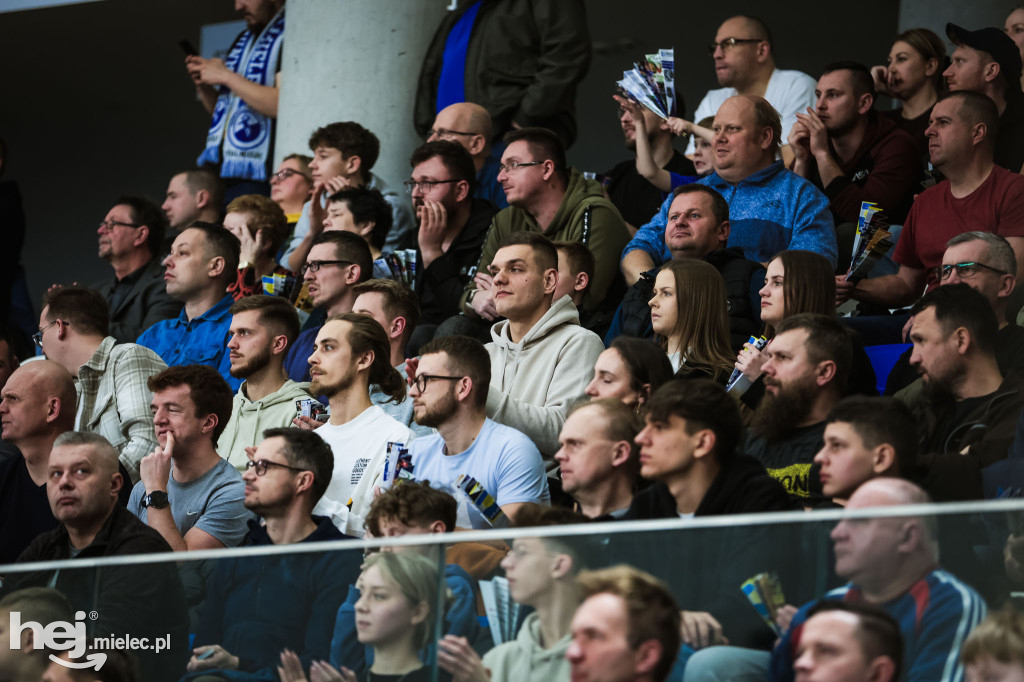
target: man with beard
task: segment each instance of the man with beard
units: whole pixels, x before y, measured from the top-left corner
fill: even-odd
[[[460,143],[439,139],[419,146],[410,157],[412,171],[410,180],[405,183],[411,194],[418,222],[415,290],[420,299],[421,321],[410,342],[413,352],[432,338],[437,326],[446,319],[458,313],[458,298],[471,279],[496,209],[490,202],[473,196],[476,182],[474,159]]]
[[[335,616],[350,584],[357,579],[361,559],[356,552],[340,551],[225,560],[219,561],[211,579],[189,666],[189,679],[267,679],[254,673],[276,667],[282,648],[297,652],[305,665],[328,657]],[[333,459],[330,447],[314,434],[298,428],[269,429],[250,459],[245,474],[245,507],[262,518],[250,521],[244,546],[275,546],[345,539],[329,520],[311,513],[332,478]],[[260,589],[271,584],[275,589]]]
[[[437,339],[424,346],[410,393],[413,397],[414,420],[420,425],[437,428],[438,434],[414,441],[410,449],[415,480],[430,481],[431,486],[452,493],[460,476],[472,477],[494,499],[505,515],[514,520],[514,514],[526,503],[548,504],[550,500],[543,460],[537,448],[528,437],[513,428],[494,422],[486,416],[487,393],[490,385],[491,363],[489,354],[478,341],[464,336],[450,336]],[[477,509],[467,505],[465,496],[455,496],[460,500],[456,525],[463,528],[487,529],[491,524]]]
[[[139,463],[140,480],[132,490],[127,510],[161,534],[174,551],[217,549],[238,545],[246,534],[246,524],[251,515],[243,507],[243,486],[240,475],[217,453],[216,444],[230,414],[231,390],[214,369],[201,365],[171,367],[149,378],[148,385],[153,394],[151,406],[159,446]]]
[[[632,234],[640,226],[645,224],[657,213],[665,194],[637,172],[635,157],[621,162],[605,173],[608,183],[606,187],[609,198],[622,215]],[[674,135],[670,129],[663,127],[658,116],[644,106],[640,110],[654,162],[658,167],[682,176],[693,176],[697,174],[692,162],[673,147]],[[626,148],[636,156],[636,126],[633,114],[624,107],[619,107],[619,117]],[[680,118],[685,114],[680,112]]]
[[[362,536],[364,519],[372,501],[374,489],[383,473],[389,443],[409,445],[414,433],[371,402],[369,386],[374,385],[400,403],[406,395],[405,380],[392,365],[387,334],[377,321],[366,315],[347,313],[332,317],[319,329],[312,354],[309,358],[312,394],[327,396],[330,406],[330,420],[314,432],[332,447],[334,468],[330,484],[314,509],[315,514],[329,517],[338,528],[349,535]]]
[[[769,359],[763,367],[767,392],[754,415],[745,452],[760,461],[770,475],[781,483],[794,501],[806,506],[815,506],[826,503],[817,470],[812,471],[814,457],[821,448],[827,417],[842,395],[849,375],[852,353],[850,335],[835,317],[803,313],[786,318],[777,328],[777,333],[768,348]]]
[[[913,138],[890,119],[879,115],[873,108],[876,93],[870,71],[857,62],[838,62],[826,66],[815,88],[816,107],[795,115],[797,119],[787,140],[795,158],[792,171],[810,180],[828,196],[835,224],[857,222],[862,201],[871,201],[882,207],[893,224],[903,225],[914,195],[918,190],[923,168]]]
[[[244,379],[235,396],[230,419],[218,443],[218,449],[222,456],[240,472],[247,467],[246,449],[258,445],[260,434],[266,429],[290,426],[297,412],[296,401],[311,399],[308,383],[298,383],[288,378],[283,366],[286,355],[299,333],[299,322],[295,308],[285,298],[261,295],[242,298],[231,307],[232,318],[228,346],[232,376]]]
[[[939,287],[926,295],[911,309],[914,319],[910,337],[914,345],[911,362],[925,381],[925,396],[913,407],[920,431],[921,444],[918,462],[922,486],[938,501],[982,498],[981,468],[1007,457],[1018,417],[1024,407],[1024,391],[1016,374],[1001,374],[995,355],[998,326],[996,316],[984,295],[963,283]]]
[[[372,256],[368,244],[358,235],[339,229],[318,234],[299,274],[307,286],[310,299],[317,309],[314,314],[329,317],[351,312],[356,295],[353,289],[355,284],[368,280],[372,275]],[[294,381],[309,381],[309,358],[315,347],[315,342],[321,327],[312,324],[312,319],[290,347],[284,365],[286,373]]]

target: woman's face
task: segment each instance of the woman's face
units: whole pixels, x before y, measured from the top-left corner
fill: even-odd
[[[654,332],[664,337],[668,337],[676,325],[678,314],[678,305],[674,274],[669,269],[663,269],[657,275],[655,282],[654,295],[649,302],[651,310],[651,321]]]
[[[271,199],[280,205],[300,206],[309,199],[312,188],[312,182],[306,178],[298,160],[294,159],[287,159],[280,164],[275,175],[271,180]]]
[[[356,583],[361,595],[355,605],[357,637],[360,643],[368,645],[377,645],[396,641],[409,635],[415,625],[425,617],[402,593],[397,584],[377,564],[363,571]]]
[[[784,270],[780,259],[777,258],[769,263],[765,279],[765,284],[759,292],[761,300],[761,317],[763,322],[776,325],[785,317],[783,279],[784,281]]]
[[[703,176],[710,174],[713,170],[713,158],[711,144],[702,138],[695,137],[694,144],[693,162],[698,176]]]
[[[906,42],[896,41],[892,46],[888,60],[888,84],[890,92],[898,99],[906,99],[923,87],[934,74],[939,67],[936,61],[928,60]]]
[[[608,398],[619,400],[628,405],[636,405],[640,400],[640,395],[631,388],[632,377],[619,352],[612,347],[602,352],[595,363],[593,380],[586,387],[585,394],[593,399]]]
[[[1024,59],[1024,9],[1015,9],[1007,18],[1005,22],[1004,29],[1008,35],[1017,45]]]

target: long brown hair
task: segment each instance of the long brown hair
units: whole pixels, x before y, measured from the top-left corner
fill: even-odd
[[[836,293],[834,268],[824,256],[814,252],[802,250],[787,250],[779,253],[772,260],[780,259],[783,269],[783,286],[784,318],[801,313],[816,313],[834,316]],[[774,328],[768,323],[765,334],[770,338],[776,334]]]
[[[729,344],[728,323],[728,301],[724,282],[719,272],[707,262],[696,259],[680,259],[667,262],[660,270],[672,272],[676,294],[677,316],[675,325],[668,337],[658,339],[662,347],[667,351],[669,338],[678,339],[678,347],[688,363],[703,365],[715,368],[731,368],[735,360]]]

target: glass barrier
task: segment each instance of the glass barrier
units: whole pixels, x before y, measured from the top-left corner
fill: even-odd
[[[409,671],[413,655],[425,665],[405,680],[448,680],[437,659],[475,662],[481,656],[494,681],[568,679],[569,626],[580,597],[575,578],[579,571],[627,563],[662,580],[692,622],[717,623],[732,649],[703,648],[701,640],[682,645],[671,679],[681,680],[684,666],[734,664],[742,654],[764,668],[792,666],[791,640],[784,636],[772,656],[771,649],[785,632],[770,614],[789,620],[793,610],[822,597],[876,602],[925,641],[905,644],[922,659],[904,664],[956,667],[962,638],[990,611],[1020,599],[1024,576],[1024,501],[989,502],[713,517],[699,519],[601,523],[290,545],[0,566],[4,599],[16,591],[22,599],[0,609],[0,633],[8,628],[13,649],[32,630],[55,666],[122,665],[136,660],[146,682],[185,679],[276,680],[282,665],[288,682],[309,677],[313,661],[348,667],[363,681],[370,664],[376,680]],[[70,619],[57,618],[46,590],[17,592],[28,587],[53,587],[68,600]],[[466,640],[446,639],[439,657],[437,640],[448,633]],[[946,679],[928,674],[911,679]],[[715,651],[730,655],[712,661]],[[704,638],[716,639],[713,627]]]

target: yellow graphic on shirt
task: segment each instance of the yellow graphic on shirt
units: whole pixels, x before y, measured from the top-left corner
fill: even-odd
[[[809,476],[812,463],[798,463],[782,468],[770,468],[766,469],[768,474],[780,482],[786,490],[788,494],[799,497],[806,498],[810,498],[809,481]]]

